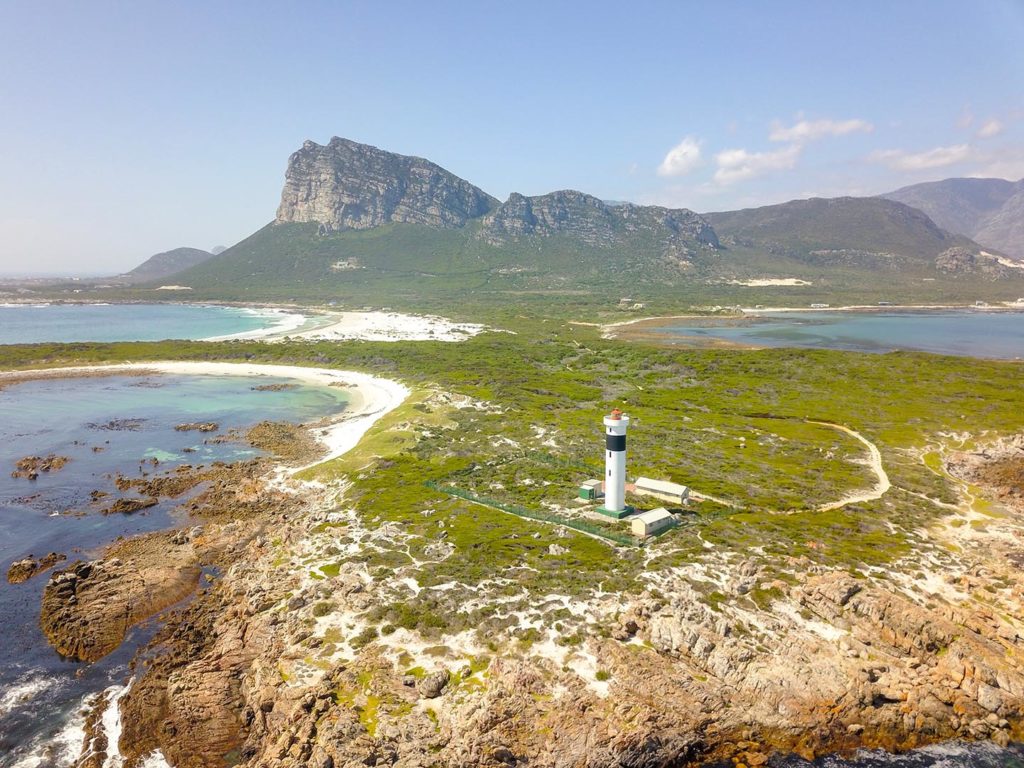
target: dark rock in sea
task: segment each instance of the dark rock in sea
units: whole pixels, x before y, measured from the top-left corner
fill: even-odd
[[[147,420],[143,418],[121,418],[109,421],[105,423],[91,423],[87,424],[88,428],[102,431],[138,431]]]
[[[12,584],[19,584],[65,560],[66,556],[61,553],[52,552],[36,560],[31,555],[13,563],[8,570],[7,577],[8,582]]]
[[[122,498],[115,501],[111,506],[104,509],[102,514],[130,514],[155,506],[159,503],[159,499],[152,497],[144,498]]]
[[[186,432],[187,431],[197,431],[205,433],[217,431],[220,425],[216,422],[195,422],[193,423],[186,423],[178,424],[175,428],[176,431]]]
[[[48,473],[52,471],[58,471],[64,467],[70,459],[66,457],[50,454],[46,457],[32,456],[24,457],[16,462],[15,469],[11,476],[15,478],[25,478],[31,480],[36,480],[41,472]]]

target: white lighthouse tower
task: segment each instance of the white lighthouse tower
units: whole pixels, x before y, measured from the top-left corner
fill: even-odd
[[[605,502],[601,511],[613,517],[620,518],[628,512],[625,502],[626,433],[631,419],[618,409],[614,409],[603,420],[606,431],[606,474],[604,480],[604,490]]]

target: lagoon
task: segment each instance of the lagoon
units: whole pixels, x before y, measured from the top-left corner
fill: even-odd
[[[886,352],[896,350],[916,350],[942,354],[1002,359],[1024,359],[1024,312],[1004,311],[942,310],[914,311],[836,311],[814,312],[770,312],[748,315],[738,319],[674,320],[670,323],[650,330],[667,342],[702,346],[732,344],[748,347],[787,347],[818,348],[870,352]]]

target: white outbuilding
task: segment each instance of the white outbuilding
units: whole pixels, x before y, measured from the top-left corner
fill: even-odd
[[[674,504],[682,504],[686,502],[691,491],[687,486],[667,481],[656,480],[639,476],[635,483],[635,494],[649,495]]]
[[[630,518],[632,535],[639,537],[647,537],[660,532],[674,525],[674,517],[666,508],[657,508],[652,510],[635,515]]]

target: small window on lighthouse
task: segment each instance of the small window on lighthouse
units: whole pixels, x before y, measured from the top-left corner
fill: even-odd
[[[610,477],[612,473],[611,469],[609,469],[607,475],[608,473],[608,477]]]
[[[611,454],[612,452],[610,450],[606,453],[608,453],[608,458],[611,458]]]

